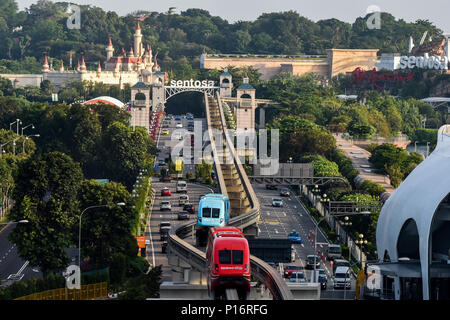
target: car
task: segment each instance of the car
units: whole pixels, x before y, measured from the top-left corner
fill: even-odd
[[[181,121],[182,120],[181,116],[175,116],[174,119],[176,121]]]
[[[335,259],[333,262],[333,273],[335,272],[338,267],[350,267],[350,263],[346,260],[344,259]]]
[[[266,184],[266,189],[271,190],[277,190],[277,186],[273,184]]]
[[[160,207],[160,211],[168,210],[171,211],[171,205],[170,201],[162,201]]]
[[[301,266],[295,265],[287,265],[284,269],[284,273],[283,273],[285,278],[289,279],[291,274],[294,272],[299,272],[303,271],[303,268]]]
[[[326,290],[327,288],[327,284],[328,278],[324,269],[320,269],[316,270],[319,274],[318,275],[318,280],[321,285],[321,289]]]
[[[163,129],[161,132],[162,135],[169,135],[169,129]]]
[[[283,201],[279,198],[274,198],[272,201],[272,206],[275,207],[283,207]]]
[[[297,272],[296,270],[296,272],[292,272],[289,278],[289,282],[298,283],[305,283],[306,281],[304,273],[300,271],[301,272]]]
[[[166,116],[167,121],[168,120],[173,120],[173,115],[169,114]]]
[[[192,126],[188,126],[188,130],[189,132],[193,132],[194,131],[194,127]]]
[[[350,289],[351,287],[351,281],[350,268],[348,267],[342,267],[342,266],[336,268],[335,273],[333,277],[333,286],[335,289],[339,288],[343,288]]]
[[[168,176],[164,176],[160,178],[160,181],[163,182],[170,182],[172,180],[171,176],[167,175]]]
[[[177,216],[177,220],[189,220],[189,213],[186,211],[180,211],[182,212],[178,212]]]
[[[280,191],[280,196],[289,197],[290,195],[290,190],[287,188],[282,188]]]
[[[165,160],[163,159],[159,159],[158,162],[158,166],[165,166],[166,164]]]
[[[302,240],[299,234],[299,232],[293,231],[288,234],[288,239],[293,243],[302,243]]]
[[[186,118],[188,120],[194,120],[194,117],[191,115],[187,115]]]
[[[183,210],[189,212],[187,213],[193,214],[195,213],[195,209],[193,204],[189,203],[185,203],[183,207]]]
[[[177,193],[183,192],[186,193],[187,191],[187,185],[186,181],[182,180],[178,180],[180,181],[177,181],[176,190]]]
[[[164,122],[162,128],[169,128],[169,123],[168,122]]]
[[[167,252],[167,248],[168,242],[166,241],[164,241],[161,246],[161,251],[162,253],[166,253]]]
[[[164,187],[161,191],[161,196],[171,196],[171,191],[168,187]]]
[[[317,255],[308,255],[306,260],[307,260],[306,268],[309,269],[314,269],[314,264],[316,268],[316,269],[320,268],[320,262],[321,260],[319,256]]]
[[[187,203],[189,203],[189,196],[187,195],[180,195],[179,198],[179,205],[181,206]]]
[[[166,227],[168,226],[164,227],[163,226],[160,230],[160,241],[167,241],[168,235],[170,231],[171,227],[170,226]]]
[[[336,244],[329,244],[328,247],[327,254],[327,258],[330,260],[338,259],[342,258],[342,250],[340,245]]]
[[[176,124],[176,128],[182,128],[183,126],[181,122],[177,122]]]
[[[159,228],[161,234],[161,230],[166,227],[170,227],[169,228],[171,227],[171,223],[167,221],[163,221],[162,223],[161,221]]]

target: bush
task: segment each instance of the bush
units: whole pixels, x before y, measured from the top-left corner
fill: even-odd
[[[366,180],[361,184],[360,189],[365,191],[372,195],[373,196],[379,196],[386,191],[384,187],[379,184],[369,180]]]

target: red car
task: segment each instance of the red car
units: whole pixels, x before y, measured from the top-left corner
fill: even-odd
[[[303,270],[304,269],[300,266],[294,265],[289,265],[284,268],[284,277],[286,278],[290,278],[290,275],[294,272],[302,272]]]
[[[165,187],[161,190],[161,196],[170,196],[171,194],[171,192],[169,188]]]

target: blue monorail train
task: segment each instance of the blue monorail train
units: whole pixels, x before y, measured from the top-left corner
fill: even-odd
[[[228,197],[221,194],[206,194],[201,198],[199,203],[198,210],[196,229],[196,242],[198,246],[202,246],[206,245],[206,241],[209,227],[221,227],[225,226],[228,222],[230,215],[230,205]]]

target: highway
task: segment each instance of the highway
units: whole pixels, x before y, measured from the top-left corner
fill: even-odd
[[[290,197],[280,197],[279,190],[266,190],[265,185],[253,184],[253,188],[260,202],[261,208],[261,217],[258,225],[260,238],[286,238],[291,231],[295,230],[299,232],[302,239],[302,244],[292,244],[296,260],[292,264],[306,267],[306,256],[314,253],[314,234],[316,223],[307,210],[292,190]],[[161,251],[161,244],[159,230],[159,224],[163,221],[170,221],[173,226],[179,223],[183,223],[187,221],[178,221],[175,213],[182,210],[182,207],[177,206],[179,194],[176,194],[176,181],[160,183],[158,178],[154,178],[152,187],[155,192],[155,199],[149,219],[150,230],[146,230],[147,239],[150,238],[150,243],[147,247],[147,258],[151,264],[163,266],[162,281],[171,281],[171,271],[167,259],[167,255]],[[345,294],[346,299],[354,299],[354,278],[351,290],[333,289],[332,272],[329,262],[321,261],[321,268],[326,270],[328,277],[327,289],[321,291],[321,299],[343,299]],[[170,151],[180,140],[172,138],[174,130],[178,129],[175,124],[180,121],[169,120],[169,127],[162,128],[170,130],[168,135],[160,135],[156,146],[162,151],[157,155],[156,164],[160,159],[167,160]],[[188,183],[188,193],[190,202],[194,204],[196,210],[201,195],[214,191],[206,186]],[[317,241],[317,249],[323,253],[326,249],[327,237],[319,230]],[[160,211],[160,204],[163,199],[171,201],[172,211]],[[283,208],[276,208],[271,205],[274,197],[283,199],[284,204]],[[195,173],[194,164],[184,166],[183,177],[188,172]],[[161,196],[162,187],[169,187],[172,192],[172,196]],[[183,129],[187,129],[188,120],[183,117],[181,121],[183,125]],[[306,279],[310,282],[311,270],[305,270]],[[205,119],[195,119],[196,121],[202,120],[203,129],[206,129]],[[282,274],[284,266],[280,264],[277,269]],[[185,239],[194,245],[195,239]],[[192,214],[189,219],[194,219],[196,214]],[[157,166],[158,172],[161,167]]]
[[[18,254],[16,246],[8,240],[8,236],[14,229],[15,225],[11,224],[4,227],[0,232],[0,280],[3,282],[13,275],[17,275],[17,277],[12,277],[18,280],[24,281],[36,277],[42,277],[42,273],[40,272],[39,268],[30,266],[28,261],[24,261]]]
[[[258,197],[261,207],[261,218],[258,224],[259,230],[259,238],[287,238],[289,233],[294,230],[298,232],[302,239],[302,244],[293,244],[296,260],[290,264],[306,267],[306,256],[314,254],[314,243],[315,221],[310,215],[308,211],[291,189],[291,197],[280,197],[280,189],[288,186],[279,186],[277,190],[268,190],[263,184],[252,184],[254,190]],[[325,263],[321,260],[321,268],[326,270],[328,278],[327,289],[321,291],[321,298],[326,299],[344,299],[344,289],[333,289],[332,276],[332,270],[329,261]],[[325,235],[319,230],[317,241],[317,249],[325,253],[326,245],[320,244],[329,242]],[[355,294],[355,280],[352,276],[352,288],[345,292],[346,299],[353,299]],[[280,208],[272,206],[272,198],[281,198],[284,206]],[[311,271],[305,269],[305,274],[307,281],[310,281]],[[278,269],[281,273],[285,265],[281,264]]]

